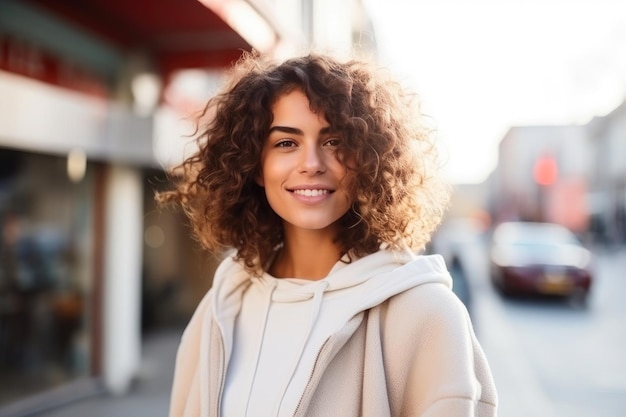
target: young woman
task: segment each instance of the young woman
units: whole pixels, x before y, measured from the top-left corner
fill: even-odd
[[[175,171],[178,187],[158,198],[180,203],[190,218],[197,238],[206,248],[224,254],[210,290],[198,307],[183,335],[179,349],[172,392],[170,416],[256,417],[269,416],[446,416],[496,416],[496,392],[486,360],[474,334],[466,309],[451,290],[451,278],[440,255],[418,255],[443,217],[449,191],[438,177],[436,150],[412,100],[400,86],[370,64],[359,61],[341,62],[326,56],[310,55],[275,64],[251,53],[236,65],[222,93],[210,100],[205,111],[207,126],[199,137],[199,150]]]

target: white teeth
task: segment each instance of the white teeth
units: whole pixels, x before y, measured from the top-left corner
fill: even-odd
[[[324,189],[297,189],[299,190],[294,190],[294,193],[299,195],[303,195],[309,197],[314,197],[322,195],[328,194],[328,190]]]

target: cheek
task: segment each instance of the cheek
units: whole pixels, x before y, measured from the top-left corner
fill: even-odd
[[[277,171],[280,167],[280,164],[273,157],[271,153],[262,152],[261,156],[258,171],[258,173],[255,179],[257,184],[262,187],[267,187],[271,185],[272,179],[277,176]]]
[[[269,155],[262,160],[260,169],[256,179],[258,185],[265,188],[266,194],[277,192],[282,186],[289,175],[289,163],[281,158],[275,158]]]
[[[337,157],[338,161],[344,166],[349,168],[350,169],[354,170],[357,166],[356,156],[353,151],[348,150],[344,149],[341,149],[338,154]]]
[[[344,168],[343,178],[341,180],[341,186],[348,202],[351,205],[355,199],[356,195],[356,179],[354,170]]]
[[[353,154],[344,154],[344,156],[338,158],[337,162],[340,167],[338,172],[341,172],[341,184],[351,204],[354,202],[357,194],[357,164],[356,159]]]

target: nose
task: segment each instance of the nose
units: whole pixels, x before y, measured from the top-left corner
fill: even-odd
[[[316,146],[308,145],[302,147],[299,171],[310,175],[314,175],[322,173],[326,171],[326,166],[324,161],[324,157],[323,150]]]

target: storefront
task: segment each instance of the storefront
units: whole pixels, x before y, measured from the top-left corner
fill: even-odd
[[[77,398],[101,390],[125,389],[131,381],[140,353],[140,298],[142,255],[144,171],[150,168],[152,129],[146,118],[138,118],[102,98],[49,85],[22,76],[0,71],[0,224],[0,384],[0,414],[8,409],[11,415],[26,415],[29,410]],[[132,135],[138,135],[132,146],[121,146]],[[103,141],[107,132],[115,132],[115,136]]]
[[[75,5],[61,0],[7,0],[0,2],[0,387],[0,414],[25,415],[98,391],[125,393],[139,369],[142,331],[152,326],[165,326],[184,321],[208,286],[215,260],[202,254],[184,226],[181,213],[156,209],[152,193],[163,181],[163,168],[153,155],[154,107],[163,98],[158,90],[147,110],[138,111],[133,83],[144,75],[152,76],[163,89],[177,70],[185,68],[223,68],[239,57],[242,50],[273,48],[281,38],[265,15],[243,22],[227,18],[230,11],[219,2],[188,0],[158,2],[153,10],[143,10],[140,3],[87,0]],[[265,46],[247,40],[254,28]]]
[[[91,375],[93,365],[93,336],[98,330],[93,315],[95,277],[93,273],[94,245],[99,239],[94,233],[94,168],[87,165],[80,181],[74,181],[68,175],[66,158],[0,148],[0,386],[0,404],[54,387],[72,380]]]

